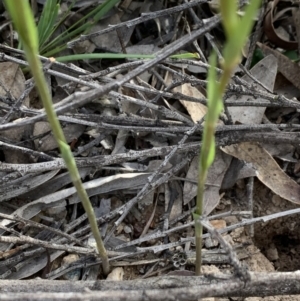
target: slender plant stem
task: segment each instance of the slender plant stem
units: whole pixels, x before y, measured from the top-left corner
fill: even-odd
[[[259,5],[260,0],[253,0],[246,9],[244,15],[240,20],[236,13],[237,9],[237,2],[234,0],[220,1],[222,20],[227,40],[223,51],[224,61],[222,62],[223,72],[218,82],[215,70],[216,64],[216,57],[213,53],[211,56],[210,68],[208,74],[208,84],[207,88],[208,100],[208,110],[205,121],[202,144],[199,161],[199,168],[197,199],[196,209],[193,215],[195,222],[196,252],[196,276],[201,275],[202,253],[202,226],[201,219],[203,215],[203,204],[204,200],[205,184],[209,168],[213,162],[215,154],[215,130],[218,118],[223,108],[222,96],[230,79],[235,66],[239,63],[241,55],[241,50],[244,43],[252,28],[254,16]]]
[[[103,271],[106,276],[109,272],[109,266],[107,253],[102,240],[101,237],[96,220],[96,216],[95,215],[87,194],[82,184],[80,176],[73,156],[67,143],[63,132],[55,112],[53,109],[51,97],[46,82],[45,82],[41,63],[38,57],[34,55],[27,55],[27,59],[29,64],[31,68],[32,75],[34,76],[37,88],[38,88],[48,119],[51,125],[54,136],[59,145],[60,151],[65,162],[74,185],[77,191],[78,195],[82,202],[84,208],[87,214],[91,229],[97,244],[97,248],[100,256],[102,260]]]

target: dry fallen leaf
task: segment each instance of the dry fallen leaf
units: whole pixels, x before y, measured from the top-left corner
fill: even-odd
[[[275,193],[281,197],[294,203],[300,204],[300,186],[287,175],[280,167],[269,153],[262,147],[256,143],[250,143],[246,142],[237,145],[237,144],[224,147],[221,148],[224,152],[253,165],[256,169],[256,174],[260,181],[261,181],[269,188]]]
[[[298,79],[300,71],[300,67],[294,62],[292,61],[287,57],[276,50],[272,49],[267,46],[260,43],[257,43],[258,45],[261,49],[265,56],[271,54],[275,56],[277,60],[278,64],[278,71],[282,73],[282,75],[292,83],[296,88],[300,89],[300,84]]]
[[[185,107],[192,119],[194,123],[198,122],[200,119],[204,117],[207,111],[207,107],[204,105],[200,103],[193,102],[184,100],[180,100],[181,104]],[[194,97],[200,99],[206,98],[205,97],[197,88],[188,83],[187,83],[180,86],[174,87],[173,92],[181,93],[188,96]],[[167,84],[171,84],[172,79],[172,75],[168,74],[165,79],[165,80]]]
[[[123,279],[124,273],[124,269],[121,267],[116,267],[118,268],[114,268],[109,274],[108,273],[107,280],[114,281],[122,281]]]
[[[179,100],[186,109],[190,115],[194,123],[198,122],[201,118],[203,118],[207,111],[207,107],[206,106],[202,104],[184,100]],[[191,86],[191,84],[183,84],[183,85],[172,90],[175,92],[179,92],[185,95],[193,97],[200,99],[200,98],[204,98],[204,95],[195,87]]]
[[[217,149],[215,159],[212,165],[209,170],[206,183],[204,198],[204,214],[207,215],[219,204],[220,198],[219,191],[225,174],[230,164],[231,160],[231,156],[229,156]],[[190,182],[186,181],[184,185],[183,193],[184,195],[184,204],[186,204],[192,200],[197,194],[197,185]],[[186,178],[191,180],[198,181],[198,156],[196,156],[191,163]]]
[[[10,100],[16,102],[21,97],[25,90],[25,78],[23,73],[18,64],[10,62],[4,62],[0,64],[0,96],[4,98],[9,97],[9,98],[14,97]],[[20,127],[4,131],[1,131],[1,136],[6,138],[15,143],[21,141],[22,137],[26,130],[30,129],[30,127]],[[23,163],[28,161],[28,158],[23,154],[18,151],[12,150],[4,150],[5,157],[6,163]],[[21,105],[26,105],[24,106],[29,107],[29,97],[26,97]],[[12,113],[11,118],[14,117]],[[6,105],[2,103],[2,101],[1,104]]]
[[[45,152],[46,151],[52,150],[58,147],[55,139],[52,133],[51,132],[51,128],[48,122],[44,121],[40,121],[40,122],[35,123],[33,133],[34,136],[39,136],[49,132],[49,134],[47,134],[43,137],[34,141],[35,142],[35,146],[37,150]],[[81,136],[84,131],[86,127],[86,126],[79,124],[71,123],[66,125],[63,129],[64,134],[68,143],[69,143]]]
[[[257,64],[250,70],[251,74],[260,82],[262,83],[271,90],[273,90],[274,85],[277,72],[277,59],[273,55],[269,55],[262,60]],[[233,122],[238,122],[244,124],[261,124],[262,120],[266,107],[248,107],[241,106],[239,107],[228,107],[228,110],[232,118]],[[234,96],[229,98],[228,100],[233,100],[245,101],[245,102],[249,99],[249,95],[243,95],[238,97]],[[254,85],[254,87],[260,89],[264,89],[256,83],[246,75],[242,79],[246,81],[250,84]],[[265,100],[257,97],[256,101],[263,101]]]
[[[280,19],[282,23],[288,19],[288,22],[291,23],[290,26],[291,28],[293,26],[292,22],[293,20],[289,16],[292,11],[296,9],[296,7],[291,7],[289,3],[285,3],[288,5],[280,11],[278,7],[279,0],[270,1],[268,5],[267,13],[265,17],[264,24],[264,30],[269,40],[277,46],[284,49],[290,50],[297,49],[298,42],[290,40],[291,33],[289,33],[285,30],[283,26],[278,26],[274,27],[274,22]],[[284,0],[280,2],[285,2]]]
[[[264,149],[262,145],[252,142],[241,143],[220,148],[225,152],[239,159],[251,164],[256,170],[256,176],[268,187],[275,193],[283,198],[295,203],[300,203],[300,199],[299,194],[300,190],[300,186],[289,177],[280,167],[270,154]],[[254,67],[251,71],[252,74],[266,86],[271,90],[273,90],[277,69],[277,59],[273,56],[269,56],[260,62],[261,65],[256,68]],[[229,110],[232,115],[233,120],[248,124],[260,124],[265,108],[258,108],[244,107],[243,112],[238,108],[230,108]],[[249,82],[249,78],[245,80]]]

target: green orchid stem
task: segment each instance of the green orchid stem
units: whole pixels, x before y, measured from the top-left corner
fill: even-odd
[[[69,146],[66,140],[62,129],[54,109],[51,96],[42,69],[42,65],[38,55],[38,32],[34,20],[33,14],[28,1],[20,0],[5,0],[5,3],[20,37],[22,44],[24,48],[26,57],[37,87],[39,94],[44,106],[51,128],[60,150],[62,157],[63,158],[79,197],[87,214],[91,229],[97,244],[98,253],[102,260],[103,272],[106,276],[109,272],[109,263],[107,253],[100,235],[94,211],[84,188],[77,168],[76,163]]]
[[[103,271],[106,276],[109,272],[109,265],[107,253],[100,234],[97,223],[95,214],[86,191],[83,186],[75,161],[69,146],[66,141],[60,124],[54,110],[50,94],[44,76],[41,63],[37,55],[28,54],[25,47],[25,51],[27,55],[27,59],[33,76],[45,109],[49,123],[50,123],[54,136],[59,145],[60,152],[65,162],[71,178],[80,199],[87,214],[91,229],[96,242],[99,255],[102,260]]]
[[[246,8],[244,16],[240,19],[236,16],[237,4],[235,0],[220,1],[222,19],[223,25],[227,39],[223,51],[224,62],[222,62],[223,72],[218,82],[218,80],[215,69],[217,65],[216,59],[216,55],[212,54],[210,58],[210,66],[208,74],[207,96],[208,100],[208,111],[206,115],[201,148],[199,159],[199,168],[197,199],[196,209],[193,215],[195,223],[196,259],[196,268],[195,273],[197,276],[201,275],[202,255],[202,228],[201,219],[203,215],[203,208],[205,185],[209,168],[213,162],[215,154],[215,130],[219,116],[223,109],[222,97],[225,91],[227,85],[236,66],[240,62],[241,50],[250,32],[253,25],[253,19],[260,4],[260,0],[252,0]]]
[[[205,133],[203,136],[202,146],[199,161],[199,175],[198,179],[197,200],[195,214],[194,218],[195,222],[195,229],[196,251],[196,263],[195,272],[196,276],[201,276],[202,256],[202,235],[203,229],[199,219],[203,214],[203,203],[204,199],[205,183],[207,178],[208,168],[206,168],[200,163],[206,161],[209,156],[209,154],[214,145],[216,122],[214,121],[214,117],[210,110],[207,114],[206,124],[205,129]],[[225,90],[227,84],[231,76],[231,72],[227,69],[228,70],[223,72],[216,90],[214,99],[210,100],[212,101],[211,107],[217,106],[213,101],[218,101]]]

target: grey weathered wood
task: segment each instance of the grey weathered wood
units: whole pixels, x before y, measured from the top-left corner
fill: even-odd
[[[12,280],[0,280],[0,300],[116,300],[114,301],[125,300],[137,301],[148,300],[164,301],[173,300],[194,300],[201,297],[216,296],[241,296],[245,297],[254,296],[267,296],[300,294],[300,272],[289,272],[287,273],[251,273],[251,281],[246,284],[236,279],[230,279],[221,275],[217,276],[185,277],[176,276],[160,277],[143,280],[122,281],[118,282],[114,281],[78,281],[74,282],[68,281],[61,281],[41,280],[37,279],[24,281]]]

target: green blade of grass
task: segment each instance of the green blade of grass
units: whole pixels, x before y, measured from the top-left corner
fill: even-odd
[[[65,62],[77,60],[94,59],[151,59],[155,58],[155,54],[151,55],[135,54],[129,54],[101,53],[95,53],[87,54],[89,53],[85,54],[79,54],[60,57],[54,58],[59,62]],[[178,54],[170,56],[170,58],[177,59],[198,59],[200,56],[196,53],[185,53],[181,54]]]
[[[57,0],[47,0],[46,4],[44,7],[40,20],[38,24],[39,40],[39,47],[41,48],[49,39],[53,33],[53,30],[57,21],[58,15],[59,10],[60,6],[57,2]]]
[[[43,51],[44,56],[52,56],[58,53],[52,49],[58,49],[63,50],[67,48],[65,41],[69,41],[80,36],[80,35],[85,33],[89,31],[93,25],[99,21],[103,16],[113,8],[113,6],[117,4],[121,0],[106,0],[105,2],[98,6],[89,13],[84,16],[80,20],[75,23],[63,33],[58,36],[49,43],[47,47]]]

